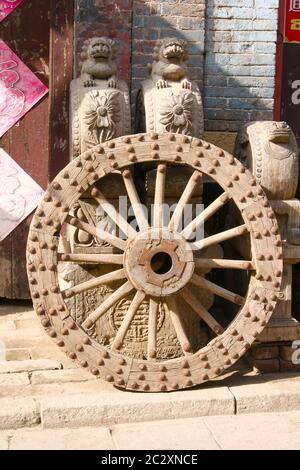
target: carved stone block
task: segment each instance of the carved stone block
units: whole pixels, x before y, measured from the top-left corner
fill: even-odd
[[[71,82],[70,93],[70,117],[71,151],[71,159],[98,144],[116,137],[130,133],[130,105],[128,87],[124,81],[118,80],[116,73],[115,55],[116,45],[110,38],[93,38],[85,42],[81,56],[82,57],[81,76]]]
[[[142,82],[142,89],[138,95],[137,108],[137,131],[142,132],[147,131],[180,133],[186,135],[198,137],[202,136],[203,132],[203,115],[202,98],[197,84],[193,81],[189,81],[185,63],[188,57],[186,44],[184,41],[174,38],[157,41],[153,55],[154,61],[151,67],[151,78]]]
[[[298,182],[299,170],[298,152],[296,139],[290,127],[284,122],[262,121],[264,122],[254,122],[247,124],[242,128],[237,137],[235,151],[235,156],[251,170],[256,179],[264,189],[269,199],[291,199],[295,197]]]

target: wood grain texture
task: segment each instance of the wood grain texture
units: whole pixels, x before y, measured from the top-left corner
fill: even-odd
[[[87,152],[71,162],[65,170],[61,172],[50,186],[33,218],[27,250],[28,272],[35,308],[46,331],[71,358],[90,371],[119,386],[130,390],[151,391],[167,391],[188,388],[215,378],[242,357],[265,328],[276,306],[282,287],[283,258],[281,237],[275,215],[262,189],[253,178],[251,172],[229,154],[204,141],[186,136],[150,133],[130,136],[132,149],[124,145],[124,137],[103,143],[102,148]],[[189,285],[191,276],[182,277],[188,267],[193,266],[193,253],[186,241],[179,246],[180,258],[173,257],[171,270],[160,274],[159,283],[166,276],[166,285],[158,286],[157,271],[149,267],[153,252],[175,253],[175,241],[171,238],[167,226],[163,229],[149,229],[150,238],[142,232],[126,242],[124,267],[128,281],[110,292],[104,301],[99,305],[83,321],[77,321],[73,307],[65,302],[59,284],[57,268],[59,253],[59,233],[68,218],[65,207],[69,210],[77,203],[84,191],[90,190],[95,183],[94,175],[89,171],[91,159],[98,178],[97,185],[101,188],[101,180],[108,174],[115,174],[116,165],[122,174],[133,164],[128,158],[133,149],[136,157],[134,165],[147,164],[153,161],[150,150],[154,144],[159,146],[157,164],[187,166],[205,176],[209,175],[233,200],[244,222],[243,232],[246,226],[252,257],[248,291],[233,321],[224,328],[203,305],[201,295],[197,296]],[[95,329],[102,316],[107,315],[110,309],[124,299],[123,314],[115,331],[115,338],[120,328],[119,338],[121,342],[129,332],[144,295],[159,299],[178,294],[184,295],[184,300],[193,307],[195,314],[208,323],[217,336],[188,356],[155,361],[123,354],[112,349],[111,342],[103,344],[96,339]],[[184,333],[188,331],[183,322],[185,310],[180,301],[180,322],[173,316],[174,333],[180,337],[181,343],[189,350]],[[200,282],[203,289],[211,289],[232,299],[232,292],[221,290],[214,283]],[[114,161],[107,157],[112,141],[114,145]],[[137,269],[149,284],[141,283],[141,276],[134,277]],[[135,302],[130,310],[131,300],[136,291]],[[155,339],[152,333],[151,342],[155,348]],[[227,237],[222,233],[220,238],[225,241]],[[151,322],[155,324],[155,311]],[[179,146],[181,157],[177,158]],[[76,179],[76,185],[69,184]],[[132,266],[130,260],[136,260]],[[143,252],[141,257],[140,246]]]
[[[69,85],[73,75],[73,65],[74,57],[73,53],[74,15],[74,0],[62,0],[58,2],[51,1],[50,57],[50,85],[49,104],[50,108],[49,115],[49,142],[50,150],[49,173],[50,180],[54,178],[59,171],[68,163],[69,159]]]

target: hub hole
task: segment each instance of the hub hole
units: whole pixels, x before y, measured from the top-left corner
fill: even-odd
[[[164,252],[159,252],[154,255],[151,260],[151,267],[154,272],[161,275],[168,273],[171,270],[172,266],[172,259],[170,255],[168,253]]]

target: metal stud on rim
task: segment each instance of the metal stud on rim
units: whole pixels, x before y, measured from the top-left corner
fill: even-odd
[[[211,380],[233,364],[245,353],[266,325],[275,307],[282,280],[282,247],[277,221],[264,193],[249,171],[228,153],[204,141],[179,135],[141,134],[115,139],[83,154],[69,164],[53,181],[34,215],[29,234],[27,254],[29,283],[35,308],[46,331],[68,355],[93,374],[126,389],[145,391],[168,391],[186,388]],[[62,224],[69,224],[108,241],[123,253],[109,255],[109,262],[120,266],[117,270],[63,292],[59,284],[57,266],[60,261],[77,262],[89,260],[100,263],[108,263],[108,255],[85,255],[66,253],[62,255],[58,253],[59,236]],[[234,201],[244,221],[242,225],[208,237],[196,243],[199,250],[247,233],[250,239],[252,260],[196,259],[187,240],[196,225],[206,221],[230,200]],[[138,232],[114,211],[99,189],[93,189],[96,182],[108,174],[117,170],[121,173],[139,228]],[[122,355],[119,351],[135,313],[146,297],[149,301],[148,360],[139,360]],[[125,240],[87,224],[69,214],[70,209],[87,189],[127,236]],[[80,291],[112,282],[116,278],[123,281],[122,285],[89,315],[81,325],[76,324],[65,302],[65,298],[70,298]],[[222,187],[224,192],[182,231],[178,232],[178,223],[184,207],[192,195],[200,174],[207,175]],[[163,227],[160,207],[163,202],[165,181],[169,165],[188,165],[194,171],[180,199],[168,227]],[[163,299],[183,351],[182,357],[162,362],[155,361],[157,313],[159,299]],[[157,169],[153,226],[150,225],[142,210],[130,168],[133,163],[137,165],[157,161]],[[102,346],[89,335],[89,330],[108,309],[130,293],[135,295],[110,347]],[[202,349],[193,353],[181,321],[181,313],[176,304],[176,295],[181,296],[217,336]],[[241,306],[238,314],[225,330],[205,308],[189,288],[190,283]],[[250,280],[247,294],[244,298],[206,279],[197,272],[197,268],[238,269],[248,271]],[[170,267],[158,273],[150,263],[157,254],[163,255]],[[145,239],[155,242],[150,250],[145,245]],[[155,156],[151,151],[154,140],[156,145]]]

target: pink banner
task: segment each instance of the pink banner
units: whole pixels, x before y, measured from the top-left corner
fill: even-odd
[[[40,81],[4,42],[0,38],[0,137],[18,121],[48,92],[48,88]]]
[[[4,20],[15,8],[23,2],[23,0],[0,0],[0,22]]]
[[[0,149],[0,176],[1,180],[0,189],[0,242],[19,225],[37,206],[44,193],[43,189],[2,149]]]

